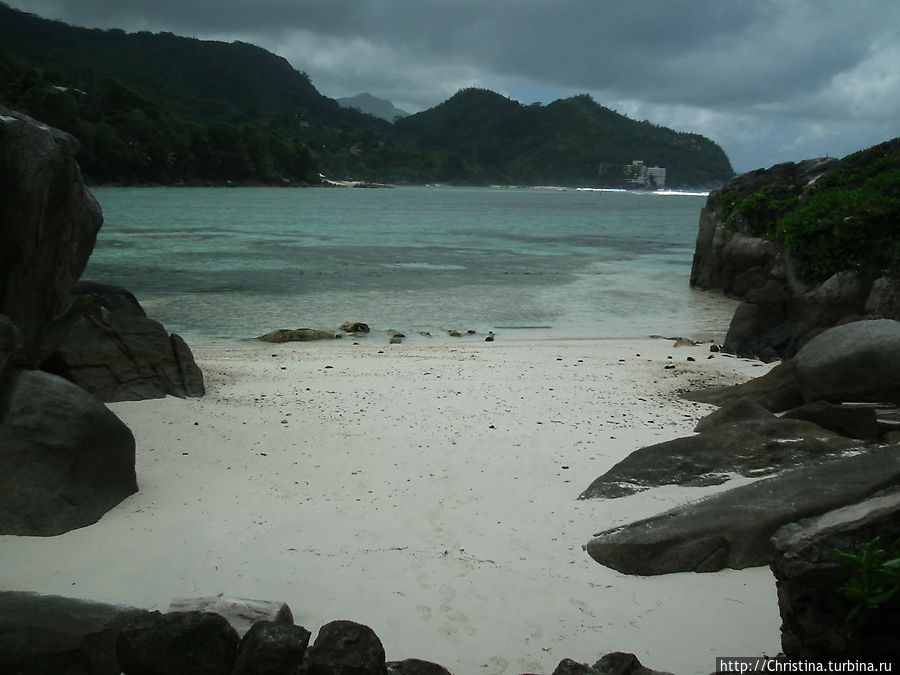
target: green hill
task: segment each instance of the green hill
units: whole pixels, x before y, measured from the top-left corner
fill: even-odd
[[[728,159],[716,144],[702,136],[681,133],[622,116],[583,95],[542,106],[526,106],[489,91],[465,89],[437,107],[390,124],[319,94],[305,73],[295,70],[285,59],[250,44],[204,41],[172,35],[78,28],[11,9],[0,2],[0,102],[72,133],[82,141],[80,163],[90,182],[198,184],[208,183],[289,184],[317,182],[319,171],[331,178],[403,183],[625,185],[622,166],[636,160],[667,168],[667,186],[718,187],[733,175]]]

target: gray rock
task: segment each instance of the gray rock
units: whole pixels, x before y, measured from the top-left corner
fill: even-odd
[[[303,328],[299,329],[280,329],[257,337],[257,339],[265,342],[278,343],[293,341],[310,341],[332,339],[336,337],[335,332],[314,329]]]
[[[774,417],[773,413],[755,401],[747,398],[741,398],[723,406],[699,420],[693,431],[698,432],[705,432],[722,425],[734,422],[758,419],[770,420]]]
[[[861,445],[858,441],[844,438],[808,421],[783,419],[770,415],[768,419],[750,419],[720,425],[698,435],[680,438],[642,448],[632,453],[594,481],[578,498],[583,499],[600,497],[613,498],[625,496],[660,485],[703,486],[725,483],[733,473],[756,477],[772,474],[807,460],[836,454]]]
[[[0,377],[1,379],[8,366],[15,365],[17,357],[21,352],[22,348],[21,334],[17,327],[4,315],[0,313]]]
[[[0,463],[5,467],[0,477],[0,533],[35,536],[51,536],[94,523],[107,511],[138,489],[135,474],[135,445],[132,433],[114,414],[92,396],[70,382],[51,374],[39,371],[17,370],[0,382]]]
[[[833,548],[856,555],[877,535],[886,548],[900,536],[900,489],[894,488],[869,499],[808,519],[786,525],[777,531],[772,540],[775,553],[770,565],[776,580],[782,625],[782,650],[790,659],[818,659],[835,661],[857,658],[873,661],[886,661],[900,653],[900,636],[897,632],[898,613],[885,608],[861,613],[859,621],[849,623],[845,620],[851,604],[835,590],[847,581],[849,573],[837,564],[832,554]]]
[[[452,675],[447,669],[435,663],[418,659],[405,659],[407,660],[390,662],[386,663],[387,673],[390,675]]]
[[[129,623],[120,630],[117,640],[117,654],[122,673],[129,675],[169,675],[176,673],[183,675],[230,675],[236,656],[239,639],[237,634],[227,621],[217,614],[198,612],[178,612],[163,614],[154,612]]]
[[[102,222],[100,207],[85,187],[75,158],[79,145],[74,137],[40,123],[20,113],[0,107],[0,220],[4,225],[0,230],[0,314],[4,314],[20,329],[28,365],[34,366],[41,358],[40,349],[44,332],[51,321],[67,309],[72,288],[85,268]]]
[[[864,307],[866,313],[875,318],[900,318],[900,278],[884,276],[874,281]]]
[[[832,402],[865,401],[900,403],[900,321],[887,319],[856,322],[832,328],[818,335],[803,347],[794,359],[796,378],[805,402],[823,400]]]
[[[299,675],[304,657],[311,635],[305,628],[288,623],[277,623],[263,620],[255,623],[243,637],[240,643],[231,675]]]
[[[265,621],[280,624],[293,624],[292,612],[286,603],[282,602],[222,597],[224,596],[206,596],[193,598],[178,598],[171,601],[168,608],[169,612],[176,612],[195,611],[216,613],[224,617],[235,629],[239,636],[243,636],[256,622]]]
[[[33,593],[8,591],[0,593],[0,673],[47,673],[105,675],[119,675],[116,653],[116,627],[145,614],[144,610],[129,607]]]
[[[690,571],[703,572],[717,571],[726,567],[738,569],[767,564],[774,552],[770,539],[777,529],[785,524],[857,502],[900,482],[900,451],[895,445],[883,449],[827,460],[804,466],[677,508],[656,516],[597,534],[586,546],[587,553],[599,563],[627,574],[651,575]]]
[[[304,667],[305,675],[387,675],[384,647],[380,640],[370,627],[350,621],[338,620],[322,626],[314,643],[307,651]]]
[[[604,656],[592,666],[598,675],[672,675],[671,673],[649,669],[643,665],[633,653],[613,652]]]
[[[685,399],[721,406],[725,406],[742,399],[747,399],[755,402],[772,412],[781,412],[800,406],[805,402],[795,375],[795,364],[792,360],[779,364],[762,376],[737,385],[692,391],[682,394]]]
[[[134,296],[123,289],[112,286],[79,283],[76,289],[76,299],[57,331],[63,334],[53,355],[43,362],[42,368],[67,378],[104,401],[140,400],[171,395],[181,397],[202,396],[205,392],[202,372],[196,363],[190,349],[180,336],[168,333],[160,323],[148,318]]]
[[[782,415],[782,419],[795,419],[809,421],[845,437],[874,441],[878,440],[880,434],[876,412],[873,408],[856,406],[852,407],[829,403],[822,401],[816,401],[788,411]]]

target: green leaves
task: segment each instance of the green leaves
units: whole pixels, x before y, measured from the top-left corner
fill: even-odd
[[[900,598],[900,537],[886,550],[881,546],[880,537],[875,537],[857,554],[850,554],[836,549],[832,550],[832,555],[841,568],[849,574],[849,578],[836,591],[853,605],[845,618],[848,622],[858,618],[862,612],[876,610],[886,605],[896,598]]]

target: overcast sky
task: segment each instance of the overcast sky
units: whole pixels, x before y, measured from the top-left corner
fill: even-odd
[[[369,92],[411,112],[433,107],[468,85],[489,88],[528,105],[587,92],[598,102],[632,118],[709,136],[724,148],[737,172],[818,156],[841,156],[900,135],[900,0],[443,0],[27,0],[4,0],[13,7],[81,26],[170,32],[203,39],[240,40],[257,44],[288,59],[296,69],[307,72],[319,92],[334,98]]]

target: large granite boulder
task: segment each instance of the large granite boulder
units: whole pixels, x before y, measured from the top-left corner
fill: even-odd
[[[135,443],[131,431],[98,400],[77,386],[57,376],[40,371],[15,370],[0,382],[0,463],[4,468],[0,475],[0,534],[51,536],[94,523],[107,511],[138,489],[135,474]]]
[[[299,675],[303,660],[311,635],[309,631],[292,623],[279,623],[268,621],[257,621],[243,637],[239,645],[233,669],[230,675]]]
[[[900,446],[889,446],[882,449],[816,462],[671,510],[659,515],[599,533],[586,546],[587,553],[599,563],[627,574],[652,575],[689,571],[712,572],[727,567],[737,569],[768,564],[774,552],[769,538],[783,525],[860,501],[900,482]]]
[[[888,661],[900,654],[900,597],[875,609],[864,610],[853,619],[847,620],[854,605],[837,589],[850,580],[852,572],[841,567],[833,554],[834,549],[856,556],[877,537],[885,550],[900,538],[900,489],[896,487],[863,501],[808,519],[786,525],[776,532],[772,541],[775,553],[770,565],[776,580],[782,624],[782,650],[788,658],[800,660],[827,660],[864,659],[870,661]]]
[[[830,329],[814,338],[798,353],[795,362],[795,375],[805,402],[821,400],[833,402],[854,401],[867,401],[900,403],[900,320],[883,319],[856,322]]]
[[[33,366],[41,359],[40,346],[49,323],[68,308],[71,290],[85,268],[102,222],[100,207],[85,187],[75,157],[79,144],[74,137],[40,123],[20,113],[0,107],[0,260],[0,310],[21,332],[25,359]]]
[[[67,378],[104,401],[139,400],[170,395],[181,397],[199,397],[205,393],[203,375],[185,341],[176,334],[169,334],[160,323],[149,318],[132,294],[119,287],[80,281],[74,290],[74,301],[65,318],[58,322],[57,332],[62,334],[55,352],[41,364],[44,369]]]
[[[808,460],[837,454],[860,445],[859,441],[845,438],[805,420],[783,419],[770,414],[769,418],[749,419],[721,424],[697,435],[679,438],[636,450],[596,479],[578,498],[617,498],[662,485],[703,486],[725,483],[733,474],[756,477],[772,474]]]
[[[0,595],[0,673],[81,673],[93,675],[117,675],[121,673],[116,656],[116,628],[145,614],[144,610],[123,606],[24,592],[2,591]]]
[[[725,405],[742,398],[754,400],[773,412],[783,412],[803,404],[822,400],[832,402],[871,402],[900,403],[900,321],[889,319],[859,321],[827,329],[815,337],[799,351],[794,359],[780,364],[761,377],[735,386],[690,392],[684,396],[692,400],[720,405]]]
[[[305,675],[386,675],[386,662],[384,648],[379,638],[370,627],[347,620],[336,620],[321,627],[314,643],[307,651],[304,666]]]
[[[169,675],[176,673],[183,675],[230,675],[236,658],[239,641],[237,633],[224,618],[214,613],[194,612],[175,612],[163,614],[153,612],[131,622],[119,632],[117,640],[117,655],[121,671],[127,675]]]

